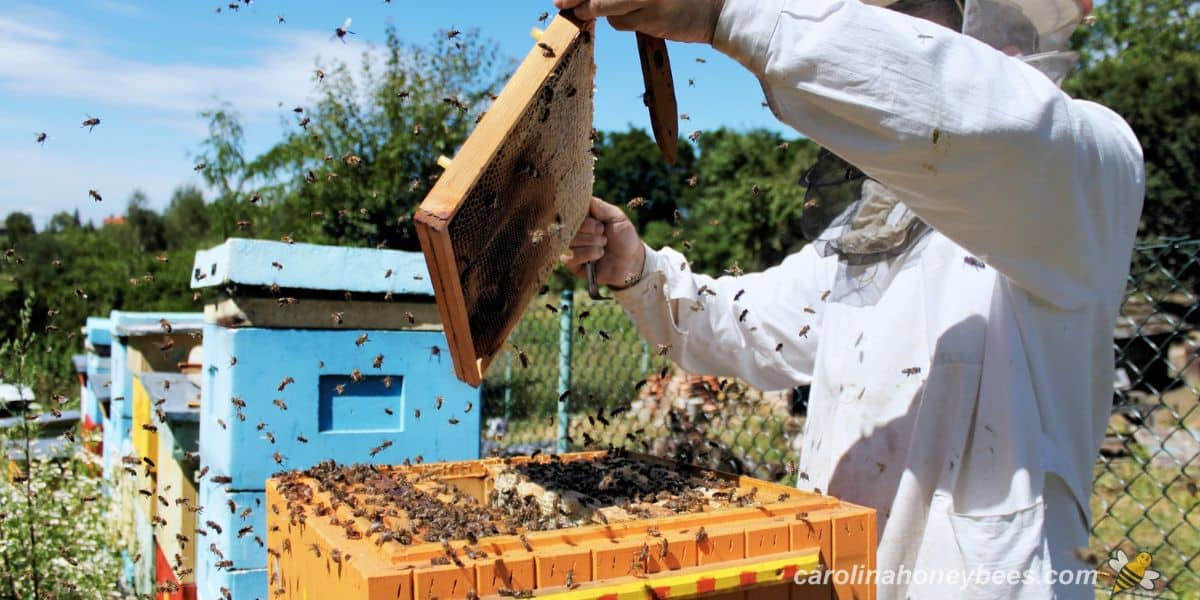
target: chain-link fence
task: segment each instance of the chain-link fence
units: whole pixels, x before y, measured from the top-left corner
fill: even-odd
[[[739,382],[685,373],[644,342],[619,305],[567,294],[541,297],[510,338],[509,350],[496,361],[484,384],[488,450],[525,453],[565,446],[573,450],[621,446],[777,481],[792,481],[791,468],[803,424],[804,392],[764,393]],[[1162,574],[1157,597],[1200,598],[1200,358],[1200,307],[1195,290],[1200,279],[1200,240],[1181,240],[1137,247],[1133,257],[1128,294],[1114,331],[1115,365],[1113,413],[1095,471],[1091,552],[1102,562],[1119,547],[1131,557],[1142,550],[1153,555],[1152,568]]]

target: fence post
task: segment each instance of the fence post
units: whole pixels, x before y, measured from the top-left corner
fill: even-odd
[[[561,400],[557,404],[557,438],[556,449],[558,453],[565,453],[568,449],[567,437],[569,432],[569,408],[570,398],[565,396],[570,389],[571,381],[573,290],[567,289],[562,290],[560,304],[560,340],[558,379],[558,393]]]

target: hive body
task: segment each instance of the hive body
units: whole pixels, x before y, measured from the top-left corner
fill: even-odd
[[[559,16],[553,21],[420,206],[414,219],[433,283],[458,377],[476,386],[541,285],[547,280],[587,213],[593,180],[591,147],[592,97],[594,71],[592,25]]]
[[[221,599],[220,588],[228,588],[235,598],[266,598],[267,534],[264,497],[265,482],[272,473],[289,468],[306,468],[328,459],[351,462],[396,462],[422,454],[427,460],[471,459],[479,454],[479,392],[454,378],[421,256],[415,253],[230,239],[220,246],[197,254],[193,276],[194,287],[218,287],[219,295],[207,304],[199,418],[200,468],[208,471],[198,484],[199,503],[205,507],[197,525],[207,531],[195,550],[199,598]]]
[[[267,491],[271,592],[276,598],[462,598],[474,593],[482,597],[529,590],[539,598],[644,598],[654,589],[660,597],[686,597],[713,592],[727,592],[729,598],[873,598],[874,588],[866,584],[834,586],[793,585],[792,579],[824,568],[846,571],[872,569],[875,546],[875,512],[830,498],[748,478],[702,471],[644,455],[582,453],[550,458],[475,461],[366,469],[324,465],[306,474],[288,472],[270,480]],[[577,463],[601,465],[601,472],[614,464],[636,464],[685,474],[689,481],[707,482],[685,493],[672,494],[652,481],[644,482],[657,502],[619,500],[637,480],[637,475],[618,477],[612,496],[570,493],[539,470]],[[521,517],[534,531],[523,528],[484,536],[446,537],[452,557],[444,544],[419,538],[392,540],[396,532],[433,536],[474,526],[470,512],[497,514],[488,507],[510,507],[532,502],[525,497],[545,500],[536,516]],[[419,517],[428,500],[418,492],[395,492],[402,488],[429,492],[448,506],[441,511],[464,522],[449,524]],[[593,481],[577,481],[575,485],[594,490],[605,488]],[[476,507],[460,515],[453,506]],[[567,505],[584,497],[585,508]],[[516,482],[512,473],[530,469]]]

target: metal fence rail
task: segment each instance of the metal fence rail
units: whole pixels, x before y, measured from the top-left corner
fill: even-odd
[[[510,338],[509,350],[496,361],[484,384],[487,450],[523,453],[539,450],[626,447],[777,481],[794,482],[793,462],[804,421],[802,393],[764,393],[739,382],[685,373],[641,339],[635,327],[615,302],[595,302],[568,292],[540,297]],[[1200,240],[1175,240],[1135,248],[1126,299],[1114,331],[1115,373],[1113,408],[1106,441],[1096,464],[1092,501],[1092,551],[1102,564],[1115,549],[1149,552],[1167,587],[1153,592],[1159,598],[1200,598],[1200,334],[1200,305],[1196,291],[1200,276]]]

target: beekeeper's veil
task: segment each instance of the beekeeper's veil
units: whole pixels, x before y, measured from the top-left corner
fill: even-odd
[[[929,228],[899,201],[889,190],[831,152],[822,149],[815,164],[806,171],[800,183],[807,188],[801,220],[803,233],[823,256],[837,254],[843,263],[862,273],[872,266],[910,250]],[[1066,50],[1071,34],[1091,11],[1091,0],[924,0],[863,0],[868,4],[883,6],[960,31],[1033,66],[1059,85],[1078,60],[1077,54]],[[877,280],[874,285],[885,285]]]

